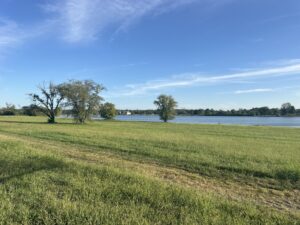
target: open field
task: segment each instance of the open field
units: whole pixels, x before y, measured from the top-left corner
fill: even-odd
[[[0,224],[256,224],[300,224],[300,129],[209,125],[195,125],[106,121],[92,122],[85,125],[75,125],[69,120],[59,120],[57,125],[48,125],[43,122],[47,119],[40,117],[0,117]]]

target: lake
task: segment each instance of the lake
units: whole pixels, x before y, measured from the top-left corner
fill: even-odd
[[[178,116],[173,120],[169,122],[175,123],[179,123],[202,124],[218,124],[237,125],[260,126],[279,126],[296,127],[300,127],[300,117],[243,117],[233,116],[235,117],[223,116]],[[156,122],[160,122],[159,117],[154,115],[129,115],[131,116],[124,115],[116,116],[116,120],[125,121],[135,121]]]

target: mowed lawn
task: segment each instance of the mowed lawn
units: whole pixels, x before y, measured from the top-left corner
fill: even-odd
[[[58,120],[58,124],[50,125],[43,122],[47,120],[42,117],[0,117],[0,224],[256,224],[300,224],[300,129],[284,128],[209,125],[199,125],[106,121],[97,121],[82,125],[73,124],[71,120]]]

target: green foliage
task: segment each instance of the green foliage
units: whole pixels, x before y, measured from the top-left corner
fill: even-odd
[[[116,109],[114,104],[110,103],[106,102],[108,103],[104,103],[106,104],[101,105],[100,110],[100,116],[105,119],[113,119],[116,115]]]
[[[44,114],[48,117],[48,123],[55,123],[55,119],[57,114],[58,114],[60,107],[60,105],[64,97],[61,93],[59,86],[56,85],[50,82],[47,86],[40,86],[39,89],[41,93],[41,95],[35,94],[30,94],[30,95],[32,99],[35,103],[36,105],[41,111]]]
[[[6,102],[6,107],[0,109],[0,115],[7,116],[12,116],[17,114],[17,111],[15,105],[7,103]]]
[[[296,110],[294,106],[293,106],[289,103],[284,103],[283,105],[282,103],[281,111],[281,115],[285,116],[286,115],[291,115],[295,114]]]
[[[226,110],[204,109],[176,109],[176,115],[189,116],[195,116],[193,115],[200,116],[276,116],[274,117],[283,116],[300,116],[300,109],[296,109],[292,106],[290,107],[288,111],[286,108],[281,109],[281,108],[258,107],[257,107],[249,109],[238,109]],[[132,110],[124,109],[122,110],[118,110],[118,114],[125,115],[127,111],[129,111],[134,115],[153,115],[158,113],[157,110],[148,109],[146,110]]]
[[[166,124],[131,122],[96,122],[83,126],[74,126],[70,120],[63,120],[56,126],[50,126],[40,123],[44,119],[37,117],[12,117],[0,119],[0,224],[184,224],[201,224],[205,225],[230,224],[234,225],[251,224],[275,224],[279,225],[292,224],[299,224],[300,214],[291,210],[292,205],[297,211],[299,200],[299,144],[300,130],[283,128],[247,127],[234,126]],[[232,186],[230,190],[224,189],[226,185]],[[240,195],[236,196],[234,191],[240,191]]]
[[[160,118],[162,120],[165,122],[166,122],[175,118],[176,113],[175,108],[177,107],[177,103],[173,98],[172,96],[162,95],[160,95],[154,102],[155,105],[157,106]]]
[[[67,102],[65,104],[66,106],[71,108],[71,112],[74,119],[77,123],[84,123],[85,121],[90,119],[92,115],[97,113],[99,110],[101,102],[104,99],[99,95],[105,88],[101,85],[94,82],[95,81],[88,80],[82,81],[72,80],[59,86],[61,94],[66,97]]]
[[[39,109],[41,108],[37,106],[38,105],[32,104],[28,106],[23,106],[21,110],[21,111],[23,115],[32,116],[37,116],[42,114],[40,113],[44,110]]]

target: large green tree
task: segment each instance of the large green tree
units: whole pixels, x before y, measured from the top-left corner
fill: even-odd
[[[100,111],[100,116],[105,119],[113,119],[116,115],[116,109],[114,104],[108,102],[106,103],[102,105],[101,104]]]
[[[35,93],[30,94],[31,97],[34,102],[41,112],[47,116],[48,118],[48,123],[55,123],[55,119],[57,114],[59,111],[61,102],[63,101],[64,97],[61,91],[60,92],[60,87],[50,82],[48,85],[39,86],[40,94],[33,94]]]
[[[64,83],[60,85],[60,90],[62,95],[66,97],[66,104],[65,102],[66,107],[70,107],[72,116],[77,123],[83,123],[87,120],[91,119],[91,116],[99,111],[101,102],[103,99],[99,94],[105,89],[102,85],[90,80],[78,81],[80,80],[71,80],[71,81]]]
[[[154,104],[157,106],[160,118],[162,120],[165,122],[166,122],[175,118],[176,112],[177,103],[172,96],[163,95],[159,95],[161,96],[158,96],[157,100],[154,101]]]

